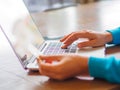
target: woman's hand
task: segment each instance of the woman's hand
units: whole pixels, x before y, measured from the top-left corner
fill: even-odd
[[[85,47],[90,47],[88,46],[93,47],[102,46],[107,43],[112,41],[112,37],[111,33],[107,32],[103,32],[101,33],[93,31],[87,30],[82,30],[84,31],[74,32],[62,38],[63,39],[59,40],[65,44],[61,47],[63,48],[67,48],[67,46],[68,46],[78,39],[81,38],[86,38],[89,40],[87,41],[86,41],[78,43],[78,47],[80,48]]]
[[[38,60],[39,70],[42,75],[45,75],[53,79],[62,80],[70,78],[81,74],[88,73],[88,57],[82,56],[75,54],[65,54],[63,55],[46,56],[40,56]],[[54,62],[56,61],[58,62],[54,64],[51,62]],[[45,62],[44,62],[40,60],[45,60]]]

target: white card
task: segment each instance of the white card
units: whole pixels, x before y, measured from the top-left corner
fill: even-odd
[[[39,51],[34,45],[30,44],[28,45],[28,49],[31,53],[32,54],[37,58],[42,54],[39,52]]]

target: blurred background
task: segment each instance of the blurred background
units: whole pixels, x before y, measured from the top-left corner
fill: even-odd
[[[84,4],[93,2],[98,1],[100,0],[24,0],[24,2],[28,5],[30,10],[33,11],[47,9],[51,9],[49,8],[53,9],[54,7],[54,9],[62,7],[67,7],[68,6],[75,5],[77,3]]]
[[[8,19],[14,20],[20,13],[23,13],[26,8],[27,8],[30,13],[30,14],[32,17],[34,22],[44,38],[45,39],[49,40],[50,39],[59,39],[65,35],[75,31],[78,31],[87,29],[91,30],[100,31],[98,32],[104,31],[108,29],[112,29],[117,27],[120,26],[120,17],[119,19],[120,13],[120,7],[119,2],[120,4],[120,0],[17,0],[19,1],[13,0],[10,1],[6,0],[1,1],[1,5],[0,7],[1,13],[6,11],[6,13],[5,15],[1,14],[0,17],[0,23],[3,22],[7,23],[7,25],[13,24]],[[21,17],[23,16],[18,16],[23,19],[21,20],[17,20],[21,22],[15,22],[18,24],[22,22],[22,23],[26,23],[27,27],[26,25],[24,29],[23,27],[18,28],[20,29],[19,31],[21,32],[16,32],[14,33],[21,34],[22,30],[25,32],[26,32],[26,28],[30,28],[31,32],[34,27],[33,23],[32,22],[27,16],[23,18]],[[2,44],[0,48],[2,52],[6,44],[4,44],[4,40],[5,41],[2,37],[2,33],[0,33],[1,38],[3,45]],[[14,9],[15,13],[10,10],[8,9]],[[7,32],[8,30],[7,26],[6,25],[5,28]],[[22,38],[21,42],[23,40]],[[7,52],[7,47],[6,50]]]
[[[34,21],[45,39],[58,39],[69,33],[80,30],[87,29],[102,31],[108,29],[115,28],[113,27],[118,26],[119,21],[120,22],[117,18],[119,14],[118,15],[119,9],[119,4],[120,0],[24,0],[25,4],[27,7]],[[113,19],[114,15],[116,17]],[[114,12],[114,13],[112,12],[113,10]]]
[[[34,21],[42,34],[45,39],[58,39],[64,36],[64,35],[74,31],[75,30],[77,30],[78,24],[78,15],[77,15],[78,13],[77,8],[78,4],[84,4],[91,3],[99,0],[24,0],[24,2],[26,5],[31,15],[32,16]]]

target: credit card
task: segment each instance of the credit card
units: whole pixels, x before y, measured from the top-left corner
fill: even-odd
[[[33,55],[37,58],[39,58],[40,55],[42,55],[40,52],[34,45],[30,44],[28,45],[28,49],[31,53]]]

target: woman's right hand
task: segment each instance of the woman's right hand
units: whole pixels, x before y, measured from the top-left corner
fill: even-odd
[[[74,32],[68,35],[67,35],[60,40],[62,43],[63,41],[64,46],[63,44],[62,48],[66,48],[75,41],[80,38],[86,38],[89,40],[87,41],[86,41],[78,43],[78,48],[87,47],[93,47],[102,46],[107,43],[112,41],[112,37],[111,33],[107,32],[101,32],[101,33],[89,30],[81,30],[83,31]]]

